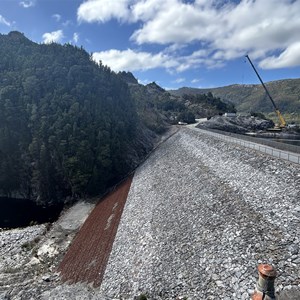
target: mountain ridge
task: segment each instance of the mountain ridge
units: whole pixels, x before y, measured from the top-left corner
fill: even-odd
[[[211,88],[197,88],[183,87],[176,90],[170,90],[169,92],[173,95],[193,94],[193,95],[211,92],[215,97],[219,97],[223,101],[233,103],[239,112],[246,113],[253,111],[260,111],[264,113],[270,113],[274,111],[274,109],[261,84],[234,84],[226,86]],[[294,79],[283,79],[272,81],[265,83],[266,86],[275,102],[283,113],[291,113],[300,111],[300,78]]]

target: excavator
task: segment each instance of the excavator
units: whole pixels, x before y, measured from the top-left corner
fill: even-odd
[[[269,92],[261,78],[254,66],[248,55],[246,55],[246,57],[254,70],[262,85],[265,91],[272,103],[279,120],[279,128],[276,128],[280,130],[281,129],[286,128],[287,124],[285,120],[275,103]]]

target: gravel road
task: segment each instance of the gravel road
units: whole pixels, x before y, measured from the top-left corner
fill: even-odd
[[[248,299],[255,287],[258,263],[271,263],[276,266],[279,275],[276,281],[276,290],[300,289],[300,255],[299,250],[300,228],[300,166],[267,156],[256,151],[221,141],[196,130],[183,128],[155,151],[153,155],[137,170],[131,187],[99,295],[99,299],[130,299],[143,293],[150,299],[184,299]]]

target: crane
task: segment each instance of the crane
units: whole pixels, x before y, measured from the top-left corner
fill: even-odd
[[[265,91],[272,103],[276,113],[279,119],[279,127],[281,128],[285,128],[286,126],[286,122],[284,118],[276,105],[272,97],[269,92],[260,76],[254,66],[248,55],[246,55],[246,57],[254,70],[262,85],[265,90]]]

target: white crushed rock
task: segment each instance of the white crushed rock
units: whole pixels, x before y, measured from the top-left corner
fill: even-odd
[[[11,269],[21,268],[27,258],[24,254],[25,250],[30,247],[30,243],[37,242],[39,238],[45,231],[45,225],[36,225],[31,227],[22,228],[7,230],[0,231],[0,273],[7,272]]]
[[[267,156],[256,151],[221,141],[195,130],[183,129],[158,148],[154,154],[141,166],[135,174],[102,285],[98,294],[99,299],[131,299],[142,293],[148,295],[148,299],[174,299],[178,297],[187,297],[191,299],[248,299],[254,289],[257,278],[257,265],[262,262],[276,265],[279,275],[276,284],[277,290],[300,287],[300,256],[299,252],[300,232],[300,166]]]
[[[65,213],[63,217],[58,220],[57,225],[66,230],[75,230],[79,228],[84,222],[95,205],[93,204],[82,201],[77,203],[73,206]]]
[[[95,289],[86,284],[76,283],[78,284],[71,285],[63,284],[56,287],[51,290],[43,292],[39,297],[39,300],[99,300],[98,296],[96,295],[95,294]]]
[[[77,293],[80,297],[68,297],[76,288],[61,284],[59,275],[56,271],[57,267],[73,238],[93,208],[94,204],[83,201],[77,203],[63,213],[59,220],[52,224],[51,228],[48,232],[45,225],[39,225],[18,229],[0,231],[0,300],[5,299],[15,300],[34,299],[50,299],[48,296],[49,291],[54,290],[54,299],[91,299],[81,297],[84,294],[87,298],[91,296],[91,288],[86,287],[87,291],[79,285],[77,288]],[[64,295],[64,298],[60,298],[60,295]],[[44,292],[47,295],[43,296]]]
[[[136,171],[119,227],[102,285],[97,290],[86,284],[65,285],[61,283],[58,276],[50,266],[44,273],[35,277],[31,280],[20,283],[3,292],[0,285],[0,299],[43,299],[64,300],[75,299],[108,300],[133,299],[142,293],[147,295],[149,300],[187,299],[191,300],[206,299],[249,299],[257,280],[257,263],[273,263],[277,268],[279,275],[276,281],[276,289],[283,292],[283,299],[287,299],[289,291],[294,291],[295,297],[290,299],[299,299],[300,279],[300,166],[268,156],[253,150],[219,140],[196,129],[181,128],[179,132],[158,147],[145,163]],[[66,214],[56,223],[39,244],[37,250],[48,241],[53,239],[53,246],[58,245],[62,253],[93,206],[78,205],[70,215]],[[36,258],[32,258],[32,265],[39,264]],[[6,278],[4,274],[0,274],[0,281]]]

